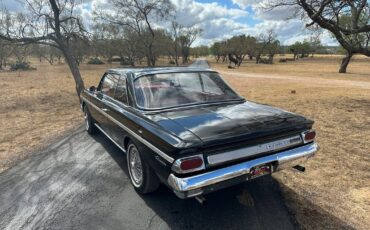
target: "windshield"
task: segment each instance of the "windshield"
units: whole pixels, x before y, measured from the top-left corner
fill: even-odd
[[[222,79],[217,73],[211,72],[189,72],[187,73],[171,73],[147,75],[137,78],[134,83],[136,101],[138,106],[145,109],[159,109],[185,105],[234,100],[241,100],[242,98],[231,89]]]

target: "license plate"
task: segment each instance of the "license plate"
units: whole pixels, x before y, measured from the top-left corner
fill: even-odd
[[[251,167],[250,174],[250,179],[254,179],[265,175],[271,174],[271,165],[259,165],[261,166],[256,166],[252,168]]]

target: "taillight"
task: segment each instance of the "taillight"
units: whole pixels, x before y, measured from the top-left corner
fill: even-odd
[[[177,159],[174,163],[172,167],[172,170],[178,173],[185,173],[197,171],[201,170],[205,168],[203,157],[203,155],[196,155],[194,156],[193,156]]]
[[[310,130],[305,132],[304,133],[303,131],[302,136],[304,143],[306,143],[314,141],[315,137],[316,137],[316,133],[315,130]]]

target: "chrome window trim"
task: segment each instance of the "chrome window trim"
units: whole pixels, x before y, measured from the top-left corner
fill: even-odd
[[[208,163],[213,166],[226,162],[252,156],[257,154],[264,153],[281,150],[291,147],[296,146],[303,143],[302,139],[300,135],[296,135],[288,138],[281,139],[269,142],[251,146],[244,148],[234,150],[213,155],[207,156]],[[283,143],[282,145],[276,146],[279,143]]]
[[[129,133],[139,141],[141,142],[151,149],[163,158],[170,163],[174,163],[174,159],[166,154],[160,150],[143,138],[130,129],[126,126],[122,124],[111,116],[95,105],[91,102],[86,99],[85,97],[81,96],[82,100],[86,102],[92,106],[101,113],[116,124],[123,129]]]

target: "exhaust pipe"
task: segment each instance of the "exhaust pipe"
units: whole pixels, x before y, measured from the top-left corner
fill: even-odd
[[[293,167],[295,169],[301,172],[305,172],[305,167],[303,166],[297,165]]]
[[[201,205],[205,205],[206,203],[206,199],[202,196],[196,196],[195,198]]]

